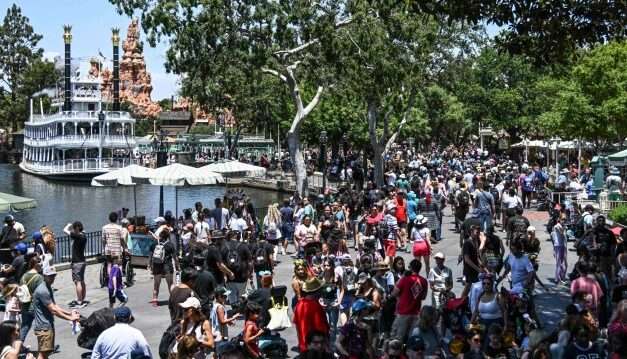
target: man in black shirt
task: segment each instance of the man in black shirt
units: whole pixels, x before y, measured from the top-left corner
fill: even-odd
[[[274,247],[265,240],[259,240],[261,241],[254,242],[254,241],[249,244],[250,251],[252,255],[253,259],[253,264],[256,281],[257,288],[261,288],[261,279],[262,273],[273,273],[274,263],[272,259],[274,250]]]
[[[21,233],[22,231],[17,228],[15,219],[11,214],[5,217],[4,223],[5,223],[0,234],[0,248],[3,252],[0,252],[0,263],[8,264],[12,261],[12,257],[10,252],[15,246],[19,241],[25,239],[25,233]]]
[[[7,279],[7,283],[19,283],[20,279],[27,269],[27,264],[25,261],[25,255],[27,251],[27,245],[24,243],[18,243],[15,247],[13,251],[13,259],[10,265],[5,263],[0,269],[0,277]]]
[[[218,286],[225,286],[226,279],[232,279],[234,276],[233,272],[226,265],[222,255],[225,245],[224,236],[221,232],[217,232],[212,233],[211,240],[206,252],[206,261],[208,269],[213,275]]]
[[[210,318],[211,311],[211,307],[214,297],[215,288],[217,287],[216,280],[213,274],[205,268],[205,258],[201,255],[197,255],[193,257],[193,264],[197,271],[196,279],[194,284],[193,289],[201,304],[201,312],[208,318]]]
[[[231,291],[228,298],[229,304],[233,307],[239,306],[240,296],[246,292],[247,281],[251,278],[253,267],[253,257],[247,244],[237,241],[238,235],[238,231],[229,232],[229,236],[222,249],[222,259],[233,275],[226,284],[227,289]]]
[[[72,279],[76,287],[76,291],[77,299],[70,302],[69,306],[75,308],[82,308],[88,303],[85,301],[86,293],[86,286],[84,281],[86,265],[85,255],[86,237],[83,231],[83,226],[81,222],[77,221],[73,223],[69,223],[65,226],[64,231],[70,238],[72,242],[72,254],[71,259]]]
[[[515,210],[515,215],[508,220],[507,231],[507,246],[512,241],[521,237],[526,239],[527,229],[530,225],[529,220],[523,216],[523,208],[519,205]]]

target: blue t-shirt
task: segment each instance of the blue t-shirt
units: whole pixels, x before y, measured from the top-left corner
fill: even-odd
[[[522,187],[525,192],[529,192],[533,191],[533,183],[534,177],[531,173],[530,175],[525,176],[523,180]]]
[[[407,205],[406,207],[409,220],[411,221],[415,220],[415,219],[417,215],[416,211],[417,209],[417,203],[415,200],[411,199],[409,200],[407,200]]]

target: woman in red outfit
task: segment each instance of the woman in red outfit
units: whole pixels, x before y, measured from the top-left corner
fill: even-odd
[[[300,352],[304,352],[307,348],[306,341],[307,334],[313,331],[318,331],[329,335],[329,326],[325,311],[319,301],[320,294],[322,286],[322,282],[317,278],[313,278],[306,281],[302,288],[303,296],[298,302],[294,310],[293,321],[296,328],[298,339]]]
[[[244,325],[243,338],[244,343],[247,350],[251,357],[256,358],[260,357],[260,352],[258,344],[258,338],[264,334],[264,330],[258,327],[257,323],[261,309],[260,305],[254,302],[248,302],[246,306],[245,316],[246,320]]]

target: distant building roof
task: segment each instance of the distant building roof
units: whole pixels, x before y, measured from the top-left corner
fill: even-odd
[[[174,121],[189,122],[191,118],[191,115],[189,111],[161,111],[159,115],[159,120]]]

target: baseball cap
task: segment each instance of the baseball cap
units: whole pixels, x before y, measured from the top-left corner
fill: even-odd
[[[228,290],[225,287],[221,286],[217,288],[216,287],[215,293],[216,295],[223,296],[227,296],[232,292]]]
[[[353,313],[358,313],[364,310],[369,309],[372,307],[372,303],[370,301],[363,299],[358,299],[352,304],[351,309]]]
[[[43,271],[43,275],[46,276],[52,276],[57,274],[56,268],[54,266],[50,265],[48,266],[44,266]]]
[[[160,216],[160,217],[155,218],[153,221],[155,223],[164,223],[166,222],[165,218]]]
[[[6,223],[10,223],[14,221],[15,220],[13,216],[11,215],[7,215],[6,217],[5,215],[4,222]]]
[[[32,234],[32,239],[35,240],[42,240],[43,238],[43,237],[40,231],[37,231]]]
[[[22,242],[16,244],[15,249],[18,253],[22,254],[26,254],[28,248],[26,244]]]
[[[200,309],[201,305],[200,300],[195,297],[188,297],[184,302],[179,304],[179,306],[185,309],[191,308]]]
[[[441,252],[437,252],[434,256],[434,258],[439,259],[445,259],[445,255]]]
[[[131,309],[126,306],[120,306],[114,310],[114,317],[115,317],[117,321],[129,321],[132,315]]]

